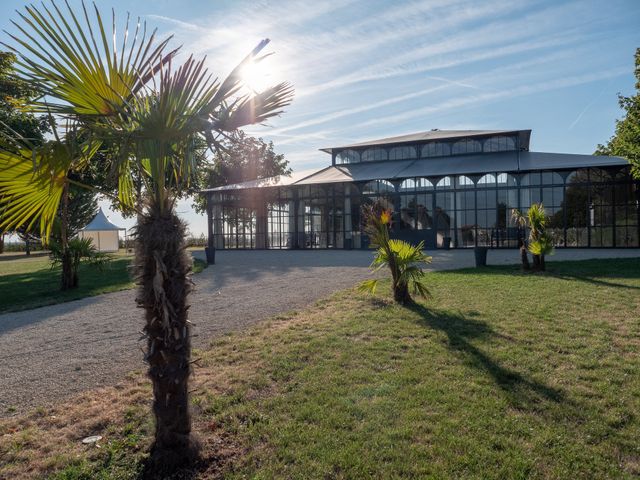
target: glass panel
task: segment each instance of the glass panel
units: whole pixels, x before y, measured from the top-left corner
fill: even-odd
[[[364,151],[361,156],[362,162],[379,161],[383,161],[388,159],[386,150],[379,148],[372,148]]]
[[[452,154],[454,155],[458,154],[477,153],[482,152],[482,145],[479,141],[471,139],[462,139],[454,143],[452,147]]]
[[[512,175],[505,173],[500,173],[497,177],[497,184],[500,188],[505,186],[509,187],[513,187],[517,186],[517,182],[515,177]]]
[[[562,177],[559,173],[555,172],[542,172],[541,176],[542,178],[542,184],[546,185],[559,184],[561,184],[560,185],[564,183]]]
[[[423,230],[432,228],[433,218],[432,219],[433,193],[418,193],[416,196],[416,228],[419,230]]]
[[[400,185],[399,190],[400,192],[407,191],[411,191],[415,190],[416,186],[416,182],[415,179],[405,179]]]
[[[589,172],[590,181],[593,183],[608,182],[612,180],[612,178],[608,171],[598,168],[592,168]]]
[[[402,147],[395,147],[390,149],[389,154],[389,160],[413,159],[417,157],[416,148],[412,146],[404,146]]]
[[[360,162],[360,155],[358,151],[352,150],[346,150],[339,152],[336,156],[336,164],[345,164],[356,163]]]
[[[635,226],[619,227],[616,228],[616,247],[638,247],[638,228],[634,225]]]
[[[537,203],[541,202],[541,195],[540,188],[522,188],[520,191],[521,197],[520,201],[522,210],[527,210],[532,203]]]
[[[416,188],[422,190],[429,189],[429,190],[434,188],[433,183],[429,180],[425,178],[420,178],[416,179]]]
[[[458,188],[472,188],[474,187],[474,183],[469,177],[462,175],[458,177],[457,178],[457,184]]]
[[[477,191],[477,208],[481,209],[486,208],[493,208],[497,205],[496,194],[496,189],[484,189]]]
[[[457,221],[459,226],[457,234],[457,242],[459,247],[470,247],[475,246],[476,227],[475,216],[475,210],[457,211]]]
[[[534,173],[524,174],[521,180],[521,185],[523,186],[536,185],[540,185],[541,183],[541,179],[540,172],[532,172]]]
[[[426,144],[422,147],[421,154],[422,157],[430,157],[447,156],[451,155],[451,148],[450,144],[443,142],[434,142]]]
[[[584,169],[581,169],[570,173],[567,176],[565,182],[567,185],[579,183],[588,183],[588,170]]]
[[[463,192],[457,192],[457,210],[475,210],[475,191],[465,191]]]
[[[454,201],[454,192],[442,192],[436,194],[436,205],[434,213],[434,224],[436,228],[436,241],[437,247],[442,248],[447,242],[451,242],[453,232],[452,228],[455,223],[455,212],[453,211]]]
[[[400,197],[400,223],[399,227],[402,229],[416,229],[416,215],[417,207],[416,198],[415,194],[409,195],[402,194]]]
[[[484,152],[490,152],[511,151],[516,149],[516,145],[515,138],[511,136],[495,136],[497,137],[492,137],[484,141]]]
[[[395,190],[394,186],[389,182],[385,180],[376,180],[367,183],[363,188],[363,194],[367,195],[371,194],[388,193],[393,193]]]
[[[451,178],[449,177],[443,177],[443,178],[439,180],[436,186],[436,189],[442,189],[451,188]]]
[[[566,247],[579,247],[588,246],[588,228],[590,212],[589,207],[589,189],[585,186],[567,185],[564,198],[562,205],[566,219],[566,234],[567,238]]]
[[[487,174],[485,175],[479,179],[478,183],[478,187],[492,187],[496,186],[496,179],[495,175],[491,174]]]

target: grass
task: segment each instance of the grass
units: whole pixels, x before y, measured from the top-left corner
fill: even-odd
[[[12,255],[0,256],[0,289],[3,293],[0,297],[0,313],[30,309],[131,288],[135,286],[130,274],[129,267],[133,256],[120,253],[115,255],[113,260],[101,270],[87,265],[81,265],[79,271],[80,286],[76,289],[65,291],[60,291],[60,267],[51,269],[49,259],[47,255],[28,256],[24,255]],[[206,267],[206,263],[198,259],[194,259],[194,273],[199,273]]]
[[[199,360],[193,383],[194,429],[203,442],[203,462],[187,478],[605,478],[637,478],[640,473],[640,324],[640,259],[548,263],[548,275],[522,274],[512,266],[429,274],[433,299],[408,309],[389,303],[384,287],[373,299],[350,289],[305,310],[277,317],[245,331],[217,338],[207,350],[194,352]],[[148,412],[150,390],[140,373],[116,387],[88,393],[53,409],[4,420],[0,425],[0,478],[139,478],[153,428]],[[105,436],[99,447],[81,445],[80,439],[93,433]]]

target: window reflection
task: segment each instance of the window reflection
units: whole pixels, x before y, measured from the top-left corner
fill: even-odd
[[[452,148],[452,154],[455,155],[459,154],[476,153],[482,152],[482,144],[478,140],[470,139],[464,139],[454,142]]]
[[[352,150],[346,150],[339,152],[336,156],[336,164],[345,164],[356,163],[360,162],[360,155],[358,151]]]
[[[413,159],[417,157],[416,148],[411,146],[405,146],[401,147],[395,147],[389,150],[389,160],[394,160]]]
[[[363,162],[378,161],[382,161],[387,160],[387,154],[386,150],[379,148],[372,148],[364,151],[361,156],[361,161]]]
[[[430,157],[447,156],[451,155],[451,147],[449,143],[441,142],[434,142],[426,144],[422,147],[421,156],[424,157]]]

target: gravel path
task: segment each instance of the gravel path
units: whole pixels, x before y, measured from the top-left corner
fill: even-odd
[[[0,416],[23,411],[35,406],[47,405],[81,391],[118,382],[130,371],[144,368],[138,333],[142,326],[142,311],[134,307],[135,290],[128,290],[22,312],[0,315]],[[368,265],[372,257],[370,252],[354,251],[238,251],[218,253],[217,263],[194,277],[196,289],[191,298],[190,320],[195,324],[195,347],[205,347],[212,336],[243,328],[273,315],[302,307],[337,290],[349,287],[368,276]],[[434,251],[433,269],[447,269],[473,266],[473,251]],[[640,257],[640,250],[561,250],[553,259]],[[489,264],[504,264],[517,262],[517,251],[489,251]]]

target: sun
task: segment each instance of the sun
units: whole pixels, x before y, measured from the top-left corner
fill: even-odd
[[[260,93],[275,83],[273,79],[273,73],[265,61],[254,62],[249,64],[242,69],[241,74],[242,81],[246,87],[254,93]]]

